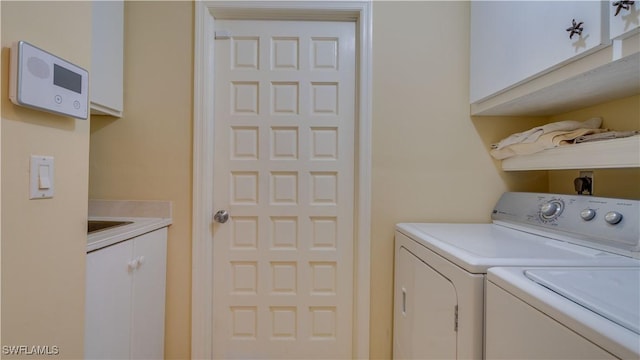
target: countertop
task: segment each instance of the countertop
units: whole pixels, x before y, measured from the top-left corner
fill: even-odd
[[[128,221],[133,223],[98,231],[88,234],[87,245],[87,252],[91,252],[132,238],[161,228],[166,227],[172,224],[171,202],[167,201],[149,201],[89,200],[89,220]]]

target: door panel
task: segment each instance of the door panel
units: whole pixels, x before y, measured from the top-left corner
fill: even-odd
[[[353,290],[354,138],[355,113],[355,24],[347,22],[318,22],[217,20],[216,29],[230,32],[230,38],[216,40],[215,93],[214,205],[231,213],[228,223],[214,223],[214,356],[222,358],[346,358],[351,357]]]
[[[85,359],[125,359],[130,357],[131,316],[130,311],[131,306],[132,282],[133,271],[128,267],[132,253],[132,242],[126,241],[87,254],[86,259],[86,271],[85,346]]]
[[[165,302],[166,278],[166,256],[167,228],[162,228],[134,238],[132,259],[138,259],[138,264],[133,281],[132,310],[132,322],[131,359],[164,359]]]
[[[455,288],[450,281],[403,247],[401,247],[397,256],[395,284],[394,321],[394,359],[455,359],[457,355],[457,339],[456,318],[457,296]]]

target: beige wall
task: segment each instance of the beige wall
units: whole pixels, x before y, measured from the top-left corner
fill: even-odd
[[[489,222],[491,209],[501,193],[507,190],[546,191],[547,172],[502,173],[488,153],[488,145],[514,132],[527,129],[544,120],[537,118],[516,119],[510,118],[482,118],[470,119],[468,90],[469,80],[469,6],[467,2],[373,2],[373,34],[373,172],[371,260],[371,359],[387,359],[391,357],[393,277],[393,232],[395,223],[416,221],[427,222]]]
[[[495,200],[504,190],[564,191],[574,172],[502,172],[486,151],[489,144],[511,134],[541,123],[573,117],[577,120],[591,116],[603,116],[606,126],[618,129],[638,129],[638,96],[550,118],[468,118],[468,4],[461,2],[374,2],[374,73],[371,326],[371,358],[383,359],[391,356],[393,261],[393,224],[406,221],[486,222]],[[62,3],[2,2],[2,178],[2,345],[38,344],[59,346],[64,358],[82,358],[84,291],[84,261],[89,123],[16,107],[7,100],[8,47],[13,40],[26,39],[89,69],[90,65],[90,10],[87,2]],[[110,199],[165,199],[174,201],[174,221],[169,234],[167,289],[166,358],[188,358],[190,345],[191,194],[193,6],[188,2],[130,2],[126,4],[125,83],[125,116],[121,119],[94,117],[91,122],[91,144],[90,197]],[[29,155],[53,155],[56,160],[56,198],[49,200],[27,200]],[[596,170],[597,195],[639,198],[639,170]]]
[[[168,239],[165,356],[171,359],[185,359],[190,357],[191,246],[192,140],[193,26],[193,7],[191,2],[125,2],[125,94],[123,119],[94,116],[91,127],[90,176],[90,197],[98,199],[173,200],[173,224],[169,229]]]
[[[490,210],[500,193],[509,188],[546,190],[546,172],[506,174],[500,172],[486,150],[486,145],[513,132],[526,129],[538,119],[515,120],[502,118],[469,120],[468,113],[468,6],[464,3],[413,2],[393,4],[374,2],[374,36],[373,201],[371,354],[373,358],[389,358],[391,353],[391,308],[393,264],[393,225],[400,221],[488,221]],[[192,9],[188,3],[149,3],[127,3],[125,10],[126,31],[125,64],[125,117],[118,120],[107,118],[92,122],[90,193],[92,198],[133,198],[174,200],[174,225],[170,228],[168,268],[166,358],[184,358],[189,356],[190,326],[190,241],[192,61]]]
[[[82,358],[84,331],[84,294],[88,175],[89,122],[45,113],[16,106],[8,100],[8,71],[9,48],[13,41],[26,40],[85,68],[90,69],[91,51],[91,10],[89,2],[2,2],[2,134],[2,260],[2,345],[38,345],[59,346],[60,354],[49,358]],[[55,160],[55,195],[53,199],[29,200],[29,161],[32,154],[53,156]]]
[[[487,222],[493,205],[503,190],[548,191],[548,171],[502,173],[499,164],[488,155],[488,145],[511,134],[548,122],[550,118],[469,117],[468,94],[469,7],[465,2],[374,2],[373,71],[373,178],[371,260],[371,358],[386,359],[391,357],[393,265],[393,229],[396,222],[420,221]],[[174,201],[174,225],[170,228],[168,260],[166,358],[188,358],[190,345],[191,196],[193,8],[190,3],[160,2],[131,2],[126,4],[125,85],[125,116],[121,119],[93,119],[91,131],[90,195],[94,198],[123,199],[166,199]]]
[[[582,121],[597,115],[603,119],[602,127],[614,130],[640,130],[640,95],[637,95],[586,108],[576,111],[551,117],[549,121],[576,120]],[[640,168],[632,169],[600,169],[594,171],[594,196],[613,197],[635,199],[640,199]],[[579,176],[580,170],[566,170],[562,171],[549,171],[549,192],[574,194],[573,179]]]

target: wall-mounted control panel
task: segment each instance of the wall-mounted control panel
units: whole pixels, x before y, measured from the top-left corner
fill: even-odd
[[[19,41],[14,43],[11,50],[10,73],[10,99],[15,104],[61,115],[82,119],[88,119],[89,107],[88,102],[89,76],[86,70],[24,41]]]

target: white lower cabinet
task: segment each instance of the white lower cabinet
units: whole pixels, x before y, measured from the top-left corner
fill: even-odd
[[[167,228],[162,228],[87,254],[85,322],[85,359],[162,359],[164,355],[164,334]]]

